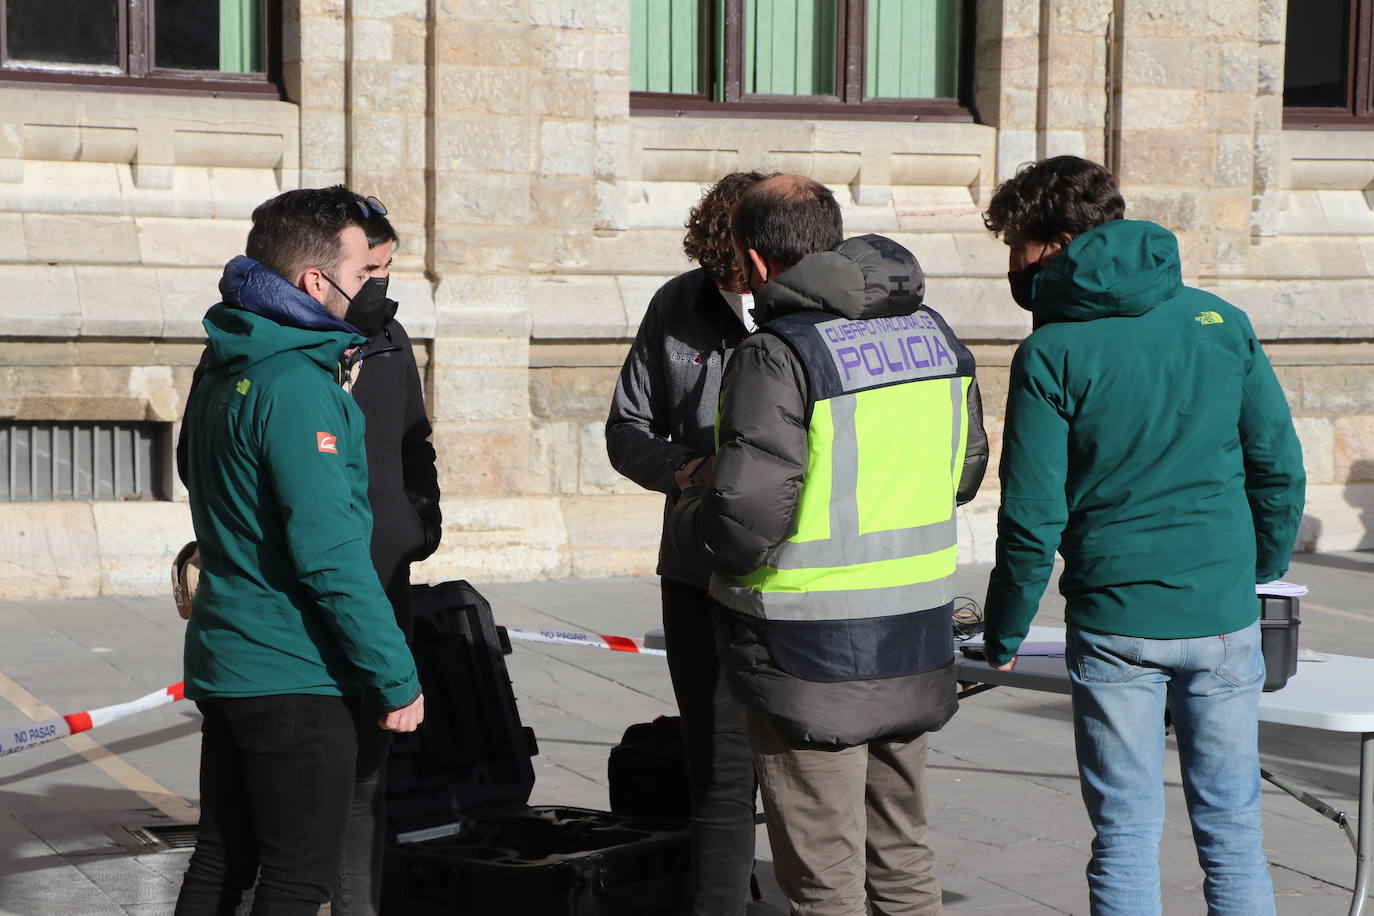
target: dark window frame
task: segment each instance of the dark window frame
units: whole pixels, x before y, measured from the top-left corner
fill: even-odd
[[[867,0],[839,0],[840,9],[836,59],[836,84],[839,92],[834,96],[744,94],[744,0],[725,0],[724,44],[726,48],[722,86],[724,102],[712,99],[717,67],[714,3],[706,0],[701,5],[701,50],[701,70],[708,84],[704,93],[665,93],[637,91],[630,92],[630,114],[641,116],[696,116],[918,121],[976,121],[972,98],[973,55],[975,48],[975,0],[960,0],[958,97],[950,99],[865,98]]]
[[[1350,129],[1367,130],[1374,129],[1374,0],[1351,0],[1346,36],[1347,42],[1346,104],[1343,108],[1327,107],[1285,107],[1283,113],[1283,125],[1285,129]]]
[[[11,66],[7,60],[6,5],[23,0],[0,0],[0,86],[130,91],[227,97],[283,99],[282,60],[282,0],[265,0],[264,18],[265,40],[265,71],[251,73],[165,68],[156,67],[153,58],[155,9],[157,0],[116,0],[118,12],[118,46],[120,74],[52,68]]]

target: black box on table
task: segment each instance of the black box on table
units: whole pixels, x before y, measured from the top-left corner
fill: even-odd
[[[1300,604],[1297,597],[1260,595],[1261,611],[1260,619],[1262,648],[1266,671],[1263,691],[1268,692],[1281,689],[1297,671],[1300,620],[1299,616]]]

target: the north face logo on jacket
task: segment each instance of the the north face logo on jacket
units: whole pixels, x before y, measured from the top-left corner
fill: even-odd
[[[326,432],[317,432],[317,450],[324,453],[337,454],[337,436]]]

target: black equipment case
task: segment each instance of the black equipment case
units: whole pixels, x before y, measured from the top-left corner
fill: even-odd
[[[1299,634],[1300,619],[1299,614],[1300,604],[1296,597],[1260,595],[1261,607],[1260,625],[1261,629],[1262,649],[1266,671],[1263,692],[1271,692],[1283,688],[1290,677],[1296,674],[1298,662]]]
[[[690,896],[688,837],[681,827],[588,809],[526,805],[535,780],[530,758],[537,750],[532,730],[522,727],[503,656],[512,651],[504,629],[495,626],[488,602],[464,580],[414,588],[415,622],[413,648],[425,697],[425,722],[416,733],[394,737],[387,772],[387,842],[384,865],[382,912],[386,916],[490,916],[667,916],[680,913]]]

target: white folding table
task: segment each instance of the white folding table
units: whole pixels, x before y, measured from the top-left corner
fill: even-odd
[[[1352,832],[1346,815],[1266,770],[1260,771],[1265,779],[1344,828],[1356,854],[1355,884],[1348,916],[1363,914],[1370,881],[1371,826],[1374,822],[1374,659],[1330,654],[1325,662],[1300,662],[1297,674],[1280,690],[1261,694],[1258,717],[1265,722],[1360,735],[1360,772],[1356,829]],[[957,680],[980,685],[960,693],[966,697],[994,686],[1015,687],[1069,695],[1070,685],[1063,657],[1023,656],[1012,671],[998,671],[956,652]],[[1064,642],[1064,630],[1060,628],[1032,626],[1026,642]]]

